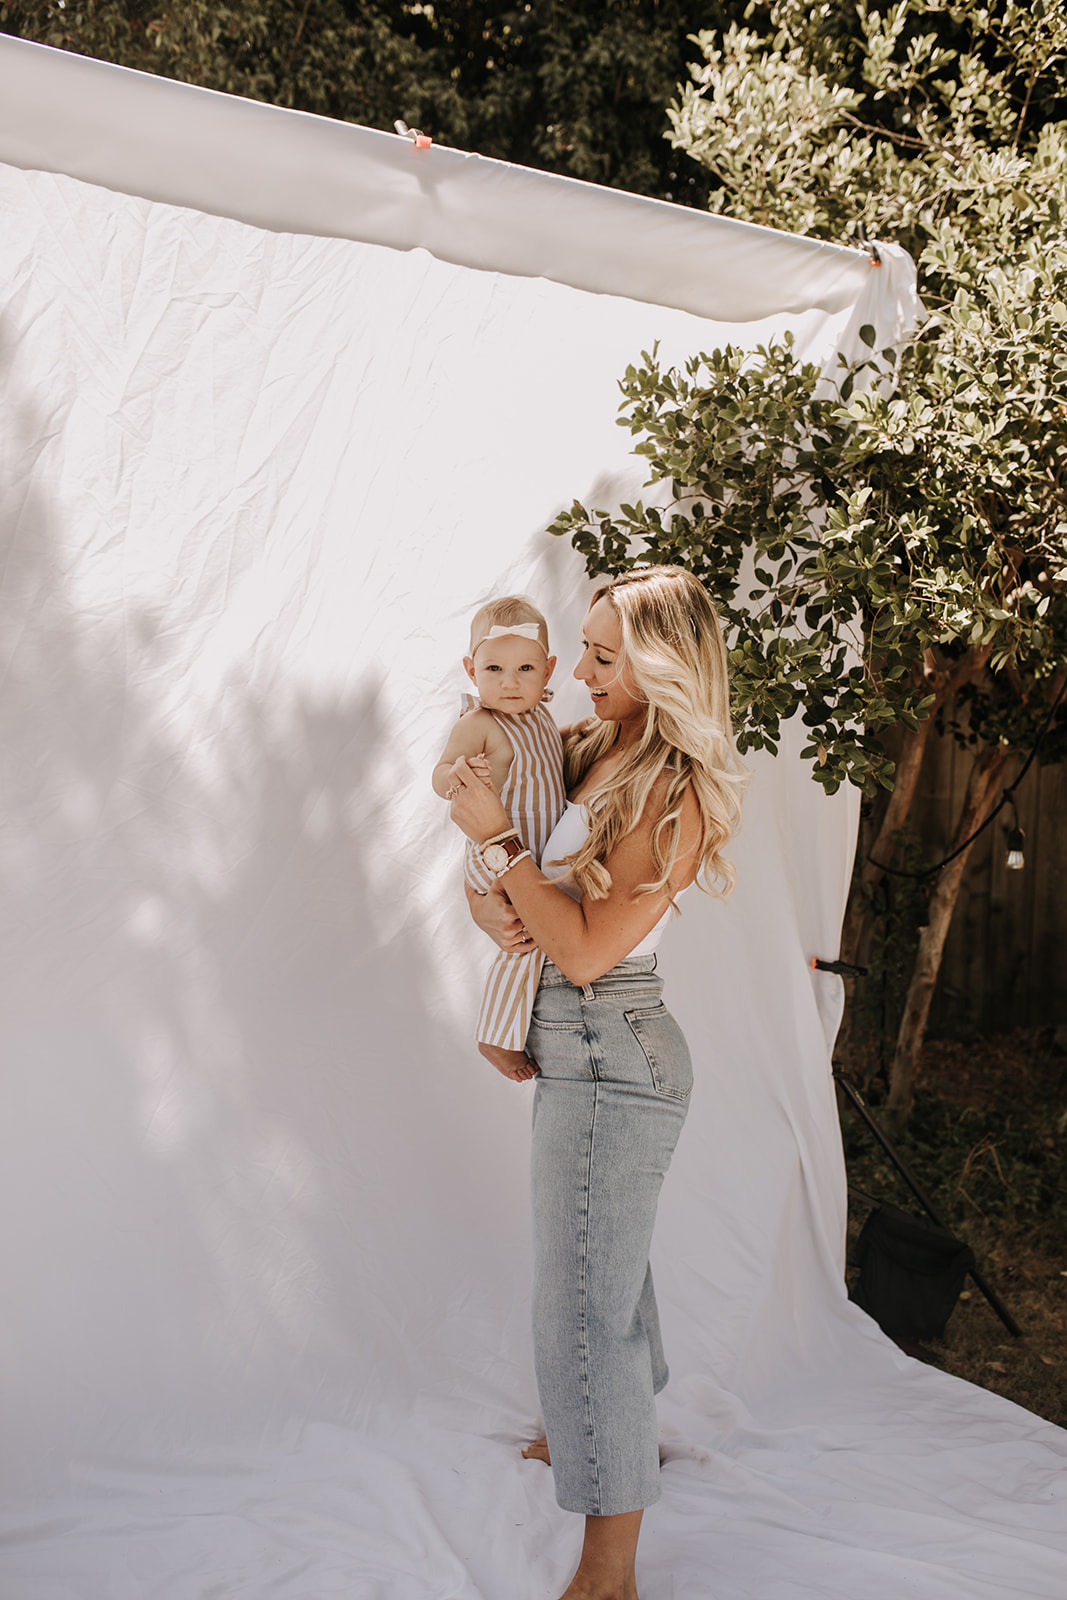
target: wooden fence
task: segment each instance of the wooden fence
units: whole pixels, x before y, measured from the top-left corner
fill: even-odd
[[[1041,768],[1035,762],[1015,795],[1020,824],[1025,834],[1025,868],[1017,872],[1006,868],[1007,832],[1012,825],[1010,807],[1005,807],[972,848],[946,947],[929,1025],[931,1035],[962,1037],[1026,1026],[1067,1023],[1067,764]],[[928,748],[915,815],[924,861],[938,861],[949,850],[947,831],[958,814],[972,758],[949,738],[940,738]]]

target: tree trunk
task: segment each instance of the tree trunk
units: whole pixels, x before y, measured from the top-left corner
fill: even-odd
[[[895,765],[894,784],[878,834],[865,856],[860,873],[853,885],[842,929],[841,948],[843,960],[857,963],[862,959],[865,928],[868,920],[866,891],[882,879],[884,872],[875,862],[884,862],[892,852],[894,835],[904,826],[909,816],[933,719],[928,717],[914,730],[909,730],[905,736]]]
[[[927,925],[921,929],[918,951],[913,969],[891,1069],[887,1110],[897,1130],[907,1121],[913,1103],[917,1065],[950,921],[956,904],[966,863],[972,848],[970,844],[941,870],[929,904]],[[986,748],[976,761],[969,780],[962,810],[949,853],[957,849],[988,817],[1002,784],[1002,779],[1015,754],[999,745]]]
[[[991,654],[991,645],[972,646],[953,665],[940,667],[928,651],[922,686],[936,697],[925,718],[916,729],[904,732],[895,765],[894,784],[874,843],[865,851],[859,874],[853,879],[843,923],[840,948],[843,960],[861,966],[867,965],[876,918],[871,909],[869,890],[884,879],[885,871],[874,863],[888,861],[893,853],[893,836],[906,826],[912,807],[927,746],[937,711],[954,697],[960,688],[983,670]],[[854,994],[857,980],[845,978],[845,1008],[834,1051],[834,1063],[856,1077],[864,1078],[860,1056],[865,1041],[857,1042]]]
[[[894,786],[875,840],[865,852],[859,873],[853,878],[843,923],[840,948],[844,961],[863,966],[867,964],[876,919],[871,909],[868,890],[884,878],[884,871],[873,862],[885,862],[892,854],[894,834],[906,824],[915,794],[932,720],[928,719],[905,735],[896,763]],[[863,1084],[867,1075],[864,1069],[868,1041],[860,1035],[855,1000],[856,985],[866,980],[845,977],[845,1006],[834,1049],[834,1064]]]

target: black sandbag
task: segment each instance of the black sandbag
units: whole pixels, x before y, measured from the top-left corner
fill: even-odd
[[[969,1270],[976,1264],[972,1250],[946,1229],[927,1220],[911,1216],[888,1202],[880,1202],[866,1219],[857,1242],[853,1261],[859,1268],[859,1278],[850,1296],[890,1337],[916,1343],[942,1336]]]

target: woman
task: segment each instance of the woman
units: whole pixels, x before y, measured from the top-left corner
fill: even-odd
[[[574,675],[590,688],[594,718],[564,731],[569,805],[545,848],[542,872],[517,840],[497,797],[460,759],[449,774],[453,816],[499,879],[499,891],[471,901],[476,920],[506,950],[540,947],[546,958],[526,1048],[539,1071],[533,1121],[532,1186],[535,1248],[534,1345],[547,1442],[558,1502],[586,1517],[582,1560],[563,1600],[637,1599],[634,1562],[643,1509],[660,1497],[655,1395],[667,1381],[648,1259],[659,1190],[685,1115],[692,1078],[685,1039],[661,1002],[653,949],[678,896],[699,875],[711,892],[728,893],[734,874],[720,854],[738,822],[741,774],[731,741],[725,650],[715,614],[701,585],[681,568],[633,570],[597,591],[584,623],[582,653]]]

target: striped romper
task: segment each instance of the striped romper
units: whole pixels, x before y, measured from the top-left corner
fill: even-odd
[[[561,737],[555,722],[543,704],[528,712],[509,714],[490,712],[510,743],[514,756],[499,798],[538,866],[547,840],[565,807]],[[544,957],[539,949],[527,954],[499,951],[489,969],[478,1017],[476,1038],[481,1042],[515,1050],[523,1050]],[[497,880],[486,868],[474,843],[468,840],[464,867],[466,882],[479,893],[486,893]],[[476,709],[481,704],[471,696],[464,696],[464,710]]]

